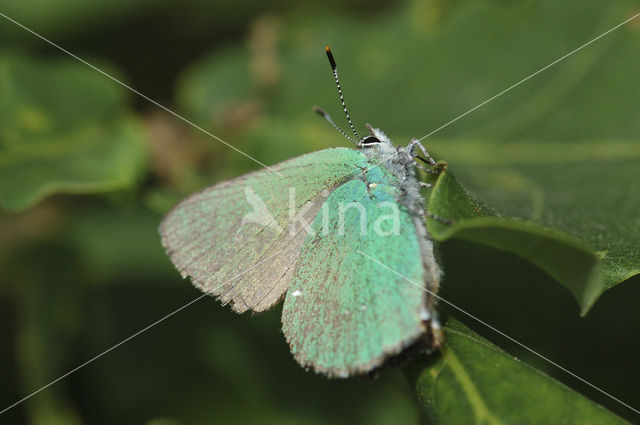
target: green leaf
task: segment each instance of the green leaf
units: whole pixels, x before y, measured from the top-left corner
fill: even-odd
[[[450,226],[430,220],[428,226],[434,238],[441,241],[454,237],[471,240],[511,251],[538,265],[571,291],[585,315],[603,292],[620,282],[640,272],[640,253],[634,248],[640,238],[640,228],[637,224],[637,212],[640,208],[640,151],[634,143],[618,142],[605,143],[590,142],[556,145],[541,143],[522,143],[506,146],[485,142],[460,142],[449,148],[444,156],[456,162],[462,171],[461,179],[477,200],[472,199],[450,172],[441,173],[430,196],[430,212],[456,221]],[[487,159],[473,154],[481,150],[495,152],[494,156]],[[480,205],[491,205],[490,211]]]
[[[444,346],[437,354],[417,357],[404,367],[403,371],[411,386],[415,391],[428,419],[427,423],[440,425],[457,424],[497,425],[518,424],[542,425],[566,423],[591,425],[618,424],[627,424],[627,422],[552,378],[517,360],[455,320],[450,318],[445,326],[446,338]]]
[[[0,56],[0,204],[12,212],[26,209],[52,193],[94,193],[129,188],[137,181],[146,161],[143,135],[140,124],[128,115],[125,104],[124,89],[83,65],[73,61],[49,63],[3,52]]]

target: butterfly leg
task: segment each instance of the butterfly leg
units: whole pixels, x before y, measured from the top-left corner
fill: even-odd
[[[438,164],[430,155],[420,141],[416,139],[412,139],[409,144],[407,148],[412,156],[418,159],[434,168],[434,170],[427,171],[424,168],[418,167],[430,174],[439,174],[443,169],[442,164]],[[414,151],[417,146],[425,157],[423,157],[415,153]]]
[[[414,167],[419,169],[423,171],[428,174],[437,175],[438,175],[440,171],[427,168],[418,163],[417,161],[413,160],[412,164]],[[422,158],[418,156],[417,158],[422,160]]]
[[[423,171],[428,174],[432,174],[436,177],[439,173],[440,175],[440,170],[433,170],[424,166],[420,164],[419,165],[417,161],[413,161],[413,166],[418,169]],[[424,159],[420,156],[416,157],[421,161]]]
[[[432,166],[437,168],[439,166],[436,161],[432,158],[425,148],[418,139],[412,139],[409,144],[408,149],[411,153],[413,156],[417,156],[414,152],[415,148],[418,147],[424,156],[425,158],[425,162]]]
[[[425,211],[424,214],[427,217],[439,222],[443,224],[450,225],[455,224],[455,220],[453,219],[449,219],[433,214],[429,212]]]

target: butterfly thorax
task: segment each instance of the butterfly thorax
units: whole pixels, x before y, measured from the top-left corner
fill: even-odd
[[[400,192],[398,201],[413,214],[419,216],[424,216],[423,200],[420,191],[420,186],[417,179],[414,166],[415,162],[409,151],[403,147],[398,146],[394,146],[390,139],[379,129],[368,126],[373,137],[378,143],[366,143],[369,138],[365,138],[358,150],[366,156],[368,161],[372,165],[367,171],[368,178],[372,178],[375,173],[375,168],[381,168],[386,174],[390,174],[395,181],[392,184],[398,188]]]

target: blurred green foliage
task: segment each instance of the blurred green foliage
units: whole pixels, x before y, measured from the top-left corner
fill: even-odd
[[[126,108],[124,100],[128,94],[124,88],[96,73],[87,73],[86,65],[66,59],[52,64],[6,53],[0,56],[1,93],[0,102],[0,140],[2,151],[0,166],[0,203],[9,211],[24,210],[52,193],[95,193],[131,188],[144,170],[145,151],[143,130]]]
[[[348,103],[357,124],[369,120],[401,144],[426,134],[637,12],[637,4],[629,0],[581,2],[579,11],[568,2],[437,0],[367,4],[362,1],[302,4],[281,0],[250,7],[237,2],[195,2],[178,7],[168,2],[100,2],[101,9],[66,0],[55,9],[38,2],[1,2],[3,12],[171,108],[266,164],[309,151],[348,143],[310,111],[318,103],[343,122],[322,46],[332,44]],[[462,187],[447,173],[439,184],[458,187],[431,194],[432,206],[457,217],[459,227],[447,230],[432,222],[429,229],[442,241],[440,257],[446,273],[441,295],[634,406],[640,405],[637,379],[640,329],[634,302],[640,294],[637,276],[605,293],[584,319],[568,291],[548,275],[518,257],[468,240],[510,250],[538,265],[571,290],[585,313],[602,293],[640,270],[638,209],[640,205],[638,84],[640,25],[634,21],[425,140],[430,151],[448,163]],[[0,218],[0,361],[0,400],[7,406],[198,296],[197,292],[173,270],[160,245],[156,229],[163,213],[180,198],[203,186],[256,168],[256,164],[190,127],[3,19],[0,25],[0,202],[7,211]],[[297,367],[279,330],[279,308],[257,317],[238,316],[205,298],[2,415],[0,422],[44,424],[119,423],[417,423],[420,418],[437,423],[480,423],[480,417],[459,392],[461,366],[489,407],[490,417],[503,422],[548,423],[574,409],[575,417],[602,417],[602,423],[619,423],[616,418],[581,396],[491,347],[474,330],[514,355],[632,421],[634,414],[453,311],[471,330],[452,320],[446,350],[427,358],[417,358],[406,367],[410,387],[397,369],[384,370],[376,380],[329,381]],[[464,221],[468,193],[491,222]],[[501,236],[496,227],[514,222],[520,234]],[[495,402],[514,388],[523,392],[517,401]],[[542,235],[542,245],[527,245],[536,234]]]

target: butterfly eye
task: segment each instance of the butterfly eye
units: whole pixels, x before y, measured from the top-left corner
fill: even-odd
[[[381,143],[379,139],[373,136],[368,136],[364,138],[361,144],[361,145],[365,147],[375,144]]]

